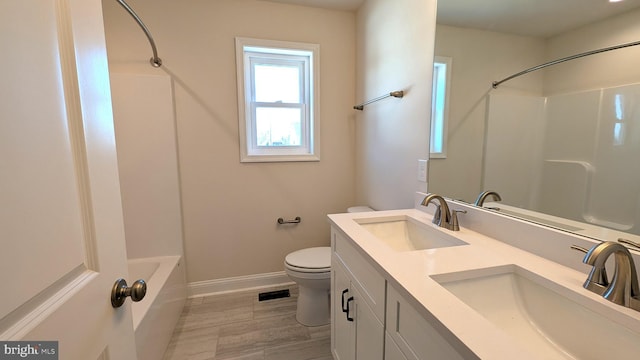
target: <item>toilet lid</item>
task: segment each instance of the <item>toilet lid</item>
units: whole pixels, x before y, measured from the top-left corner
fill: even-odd
[[[309,248],[296,251],[291,253],[286,256],[285,261],[289,265],[300,268],[317,269],[330,268],[331,264],[331,247],[316,247],[314,248]]]

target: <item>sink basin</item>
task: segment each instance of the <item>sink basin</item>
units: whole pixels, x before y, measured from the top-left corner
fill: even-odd
[[[635,326],[634,331],[620,323],[637,321],[592,299],[572,291],[538,275],[514,265],[508,266],[431,276],[441,285],[463,302],[510,336],[541,359],[637,359],[640,352],[640,336],[639,327]]]
[[[464,245],[468,244],[431,226],[409,216],[392,216],[394,217],[372,218],[356,219],[355,221],[366,230],[396,251],[411,251],[438,248]]]

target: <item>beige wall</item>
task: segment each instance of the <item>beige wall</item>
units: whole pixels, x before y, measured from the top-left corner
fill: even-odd
[[[162,69],[172,75],[174,84],[184,225],[184,235],[188,280],[192,282],[279,271],[283,270],[283,259],[288,252],[305,247],[330,245],[326,213],[342,212],[354,202],[354,112],[351,108],[355,100],[355,16],[353,12],[334,11],[251,0],[131,0],[130,4],[138,13],[154,35],[164,65]],[[301,163],[240,163],[238,129],[234,40],[235,36],[317,43],[321,49],[321,161]],[[110,63],[147,63],[151,53],[143,34],[125,11],[114,1],[104,1],[105,21]],[[302,223],[296,226],[276,226],[277,217],[291,218],[301,215]],[[148,136],[153,136],[154,128],[148,128]]]
[[[541,39],[441,25],[437,25],[435,54],[452,58],[447,158],[429,160],[429,191],[453,198],[473,202],[482,190],[482,173],[487,104],[488,95],[492,92],[505,92],[511,94],[529,93],[539,95],[542,91],[542,74],[535,73],[515,79],[503,84],[495,91],[491,86],[493,81],[502,79],[512,74],[544,62],[545,41]]]
[[[544,87],[546,95],[582,90],[622,85],[640,81],[640,67],[638,63],[640,56],[640,46],[635,46],[586,57],[550,67],[545,70]],[[556,59],[588,51],[630,42],[640,41],[640,10],[636,10],[595,24],[571,31],[562,35],[549,39],[547,54],[549,60]]]
[[[356,121],[357,133],[357,195],[360,203],[368,204],[376,209],[387,209],[412,207],[415,190],[426,191],[426,184],[417,181],[417,160],[428,158],[429,132],[433,54],[433,40],[435,28],[435,0],[367,0],[358,12],[358,32],[357,88],[356,99],[360,102],[397,90],[405,90],[405,96],[401,99],[389,98],[365,107],[364,111],[358,112]]]

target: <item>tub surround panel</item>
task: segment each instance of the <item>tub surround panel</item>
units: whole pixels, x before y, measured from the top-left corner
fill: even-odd
[[[135,259],[129,260],[131,282],[139,276],[147,282],[147,293],[144,299],[136,303],[132,303],[132,309],[137,352],[139,360],[156,360],[161,358],[167,347],[185,305],[187,292],[185,280],[185,267],[180,256],[167,256],[161,257]],[[135,269],[155,268],[155,271],[147,278],[144,273],[137,273]]]
[[[640,102],[640,83],[545,97],[520,96],[495,93],[490,96],[484,181],[484,189],[497,189],[510,206],[514,206],[581,222],[600,225],[630,233],[639,233],[640,216],[637,199],[627,194],[638,194],[640,190],[640,169],[630,165],[640,151],[640,145],[633,138],[635,123],[632,113],[634,105]],[[516,114],[527,114],[519,117],[519,122],[514,123],[512,115]],[[525,139],[508,134],[527,134]],[[512,174],[505,176],[503,169],[508,169]],[[523,131],[508,131],[519,128]]]
[[[485,133],[486,143],[484,150],[484,164],[479,158],[477,164],[483,164],[482,175],[482,185],[484,189],[498,189],[501,196],[515,206],[524,206],[530,204],[538,193],[538,189],[541,169],[540,165],[544,143],[544,98],[529,96],[514,96],[495,92],[487,96],[487,117]],[[519,121],[514,121],[513,116],[517,112]],[[505,169],[509,170],[509,175],[505,177]],[[476,195],[481,192],[478,187]],[[442,194],[446,196],[452,196],[448,193]],[[456,167],[463,167],[461,163]]]
[[[176,255],[183,255],[182,225],[175,122],[173,102],[173,88],[171,78],[163,72],[155,71],[151,66],[135,65],[130,64],[126,66],[111,65],[110,72],[119,170],[128,258],[137,258]]]

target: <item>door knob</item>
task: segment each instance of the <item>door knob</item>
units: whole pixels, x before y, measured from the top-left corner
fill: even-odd
[[[140,279],[135,281],[131,287],[127,287],[127,282],[123,279],[117,279],[112,289],[111,296],[111,302],[113,307],[117,308],[123,305],[126,299],[126,297],[130,296],[133,302],[137,302],[143,299],[146,294],[147,286],[144,280]]]

